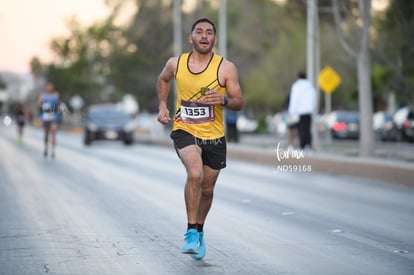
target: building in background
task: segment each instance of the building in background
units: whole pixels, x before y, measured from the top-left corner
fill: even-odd
[[[19,103],[27,102],[29,97],[34,91],[34,80],[30,74],[20,74],[5,72],[0,72],[0,75],[2,84],[0,87],[0,114],[10,113],[10,106]]]

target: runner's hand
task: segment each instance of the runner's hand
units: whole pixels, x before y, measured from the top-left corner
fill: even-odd
[[[171,120],[168,109],[161,109],[159,112],[157,119],[158,121],[159,122],[164,125],[168,124]]]
[[[211,91],[207,91],[205,95],[205,102],[212,105],[221,105],[224,103],[224,99],[222,95],[218,92],[214,90],[209,90]]]

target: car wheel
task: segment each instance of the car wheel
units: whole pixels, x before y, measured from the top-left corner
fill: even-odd
[[[332,140],[333,139],[340,139],[339,135],[336,134],[335,131],[331,130],[330,132]]]
[[[84,138],[84,145],[91,145],[92,141],[90,137],[86,134]]]
[[[123,138],[123,141],[125,145],[131,145],[134,141],[133,134],[130,133],[126,133]]]
[[[123,139],[125,140],[123,141],[125,145],[131,145],[133,142],[133,140],[129,138],[125,138],[127,139]]]
[[[398,130],[396,133],[395,138],[396,142],[402,142],[403,140],[403,135],[401,131],[402,130]]]

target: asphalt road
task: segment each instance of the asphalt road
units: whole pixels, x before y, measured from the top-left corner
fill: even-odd
[[[367,180],[308,172],[276,172],[275,167],[233,160],[228,160],[228,167],[223,170],[217,185],[214,204],[205,227],[207,254],[205,260],[197,261],[180,253],[186,223],[183,196],[184,170],[172,148],[153,146],[139,143],[128,147],[118,143],[98,142],[87,148],[83,146],[79,135],[60,132],[56,160],[44,159],[42,155],[42,136],[39,129],[27,129],[24,144],[18,144],[14,127],[0,127],[0,274],[202,274],[414,274],[414,188]]]

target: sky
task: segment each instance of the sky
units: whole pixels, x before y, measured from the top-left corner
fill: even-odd
[[[109,10],[104,4],[104,0],[0,0],[0,71],[7,71],[17,73],[25,73],[30,72],[30,68],[29,63],[32,57],[37,56],[42,60],[46,61],[50,61],[52,57],[48,44],[51,38],[68,34],[65,21],[73,15],[77,16],[81,23],[87,25],[104,18],[109,14]]]
[[[0,0],[0,71],[5,71],[17,73],[26,73],[30,72],[30,60],[37,55],[43,62],[50,62],[53,57],[49,49],[49,41],[54,37],[68,35],[65,19],[66,20],[75,14],[83,25],[87,25],[104,18],[109,14],[109,10],[104,4],[104,0]],[[390,0],[374,0],[373,4],[386,3]],[[286,0],[273,0],[276,2],[283,2]],[[191,2],[190,0],[185,0],[184,3]]]

